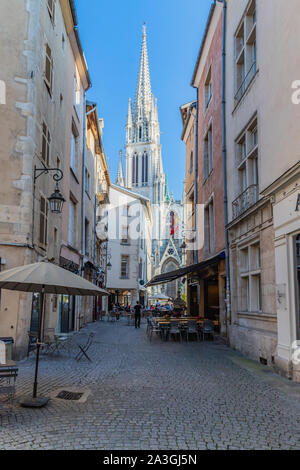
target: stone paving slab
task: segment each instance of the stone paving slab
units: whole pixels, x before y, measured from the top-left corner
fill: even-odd
[[[11,414],[0,413],[0,449],[148,449],[152,450],[225,449],[300,449],[300,394],[295,393],[300,387],[293,384],[290,388],[284,379],[268,380],[261,370],[243,363],[242,356],[217,343],[192,341],[188,343],[164,342],[155,337],[150,344],[146,336],[145,323],[140,330],[128,325],[125,318],[116,323],[100,322],[91,324],[77,335],[77,341],[83,345],[92,330],[95,334],[94,342],[89,351],[92,363],[84,359],[79,362],[74,360],[77,350],[73,350],[70,358],[64,353],[53,356],[41,356],[39,377],[39,395],[50,396],[55,390],[71,388],[91,392],[84,404],[52,398],[46,408],[39,409],[25,409],[15,404]],[[27,360],[19,362],[19,372],[16,402],[21,395],[31,393],[34,371],[34,355]]]

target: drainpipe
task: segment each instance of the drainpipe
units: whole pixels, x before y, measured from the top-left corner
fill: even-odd
[[[82,240],[81,249],[82,253],[82,257],[84,260],[85,248],[85,177],[86,155],[86,130],[87,116],[96,110],[96,106],[95,106],[90,110],[87,113],[86,108],[86,97],[84,100],[84,111],[83,134],[83,152],[82,175],[82,194],[81,217],[81,226]],[[84,276],[84,272],[83,267],[85,266],[82,266],[82,277]]]
[[[81,274],[83,278],[84,276],[84,267],[83,263],[85,251],[85,177],[86,155],[86,124],[87,120],[86,103],[86,96],[84,99],[84,108],[83,131],[83,151],[82,174],[82,190],[81,213],[81,227],[82,241],[81,245],[82,259],[82,265]]]
[[[225,301],[226,305],[226,333],[227,341],[229,341],[228,332],[228,325],[231,321],[230,290],[230,276],[229,253],[229,242],[228,219],[228,207],[227,184],[227,158],[226,135],[226,28],[227,6],[226,0],[217,0],[223,4],[223,29],[222,52],[222,145],[223,173],[224,195],[224,214],[225,236],[225,250],[226,256],[225,260],[226,276],[226,297]]]
[[[196,230],[197,224],[197,211],[198,193],[197,195],[198,187],[197,183],[198,173],[198,116],[199,90],[197,86],[197,94],[196,107],[195,140],[195,165],[194,186],[194,210],[195,218],[194,227]],[[198,253],[194,251],[193,261],[196,263],[198,262]]]

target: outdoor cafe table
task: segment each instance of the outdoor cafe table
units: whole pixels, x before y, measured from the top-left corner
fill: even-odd
[[[160,324],[165,324],[163,325],[169,324],[172,322],[186,323],[189,321],[195,321],[199,324],[201,325],[207,319],[203,318],[204,319],[200,319],[197,317],[186,317],[176,318],[172,317],[168,319],[167,319],[163,317],[155,317],[154,320],[155,321]],[[214,320],[213,322],[215,326],[219,326],[219,322],[218,320]]]

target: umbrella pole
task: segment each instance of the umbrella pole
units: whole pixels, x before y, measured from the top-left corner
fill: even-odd
[[[45,397],[37,397],[37,388],[38,384],[37,381],[38,375],[39,357],[42,335],[43,321],[44,317],[45,295],[45,287],[43,284],[41,295],[41,301],[39,319],[38,330],[37,343],[36,356],[35,373],[33,389],[33,393],[32,397],[22,397],[20,401],[21,406],[31,408],[39,408],[44,406],[48,403],[49,399]]]
[[[38,373],[39,359],[40,347],[42,335],[43,317],[44,317],[43,312],[44,314],[44,304],[45,288],[43,285],[41,296],[41,300],[40,311],[38,329],[37,345],[36,356],[35,373],[33,391],[33,398],[37,398],[37,388],[38,384],[37,381]]]

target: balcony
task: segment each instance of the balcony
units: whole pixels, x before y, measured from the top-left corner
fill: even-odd
[[[257,68],[256,61],[254,61],[251,66],[247,74],[242,80],[237,92],[236,93],[234,98],[235,100],[235,104],[237,105],[244,95],[248,88],[257,71]]]
[[[258,185],[250,185],[232,204],[233,215],[233,219],[237,218],[246,211],[258,201]]]
[[[108,240],[108,227],[106,223],[102,222],[98,222],[96,226],[96,233],[98,240],[99,240],[103,242]]]
[[[109,189],[106,181],[104,180],[102,180],[102,181],[98,183],[97,194],[97,198],[99,203],[109,203]]]

